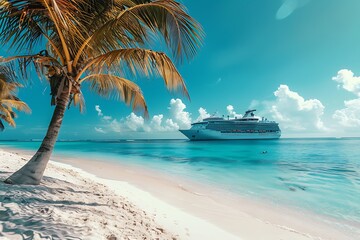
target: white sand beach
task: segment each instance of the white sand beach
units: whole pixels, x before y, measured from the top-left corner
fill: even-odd
[[[41,186],[12,186],[0,182],[0,239],[143,239],[290,239],[294,240],[311,239],[355,239],[354,235],[342,231],[307,213],[294,211],[278,206],[273,206],[234,197],[218,190],[158,174],[149,170],[107,162],[55,156],[49,164]],[[22,166],[30,156],[25,152],[14,150],[0,150],[0,179],[4,180],[9,174]]]

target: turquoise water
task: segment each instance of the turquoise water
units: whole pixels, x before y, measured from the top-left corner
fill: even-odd
[[[97,157],[107,155],[113,160],[149,167],[169,174],[189,178],[204,183],[219,186],[232,192],[288,205],[297,208],[309,210],[360,226],[360,139],[282,139],[278,140],[270,140],[191,142],[183,140],[170,140],[94,142],[57,142],[55,153],[76,156]],[[0,142],[0,146],[16,147],[26,149],[37,149],[39,142]]]

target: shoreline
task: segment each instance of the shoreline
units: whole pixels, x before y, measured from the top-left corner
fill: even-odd
[[[167,239],[171,240],[186,239],[227,239],[232,240],[241,239],[213,225],[202,219],[195,217],[156,198],[148,193],[125,182],[103,179],[78,168],[51,160],[45,172],[43,180],[39,186],[13,185],[4,184],[2,181],[14,171],[23,165],[31,155],[21,153],[21,150],[12,151],[0,149],[0,239],[47,239],[55,237],[57,239],[92,239],[96,240],[103,239],[109,240],[126,239]]]
[[[222,239],[231,239],[236,235],[235,239],[341,239],[354,239],[351,234],[343,232],[332,225],[319,220],[320,216],[304,211],[299,211],[279,205],[270,204],[243,197],[239,197],[211,186],[207,186],[184,179],[168,176],[150,169],[130,166],[120,163],[115,163],[111,161],[89,160],[79,157],[73,158],[56,155],[50,159],[58,162],[76,170],[93,176],[98,181],[110,186],[112,190],[117,191],[116,185],[120,186],[127,185],[133,188],[133,192],[140,191],[142,195],[148,195],[145,201],[135,196],[127,196],[130,200],[142,209],[149,211],[150,206],[145,203],[149,201],[160,201],[155,212],[159,211],[160,205],[174,208],[178,211],[188,214],[187,219],[192,216],[203,221],[221,232],[221,236],[228,234],[228,237]],[[31,151],[12,148],[4,148],[6,150],[28,155]],[[181,239],[197,239],[190,236],[197,233],[195,227],[189,237],[184,231]],[[165,226],[169,220],[157,216],[156,221]],[[175,228],[170,225],[165,228]],[[119,195],[124,194],[120,189]]]

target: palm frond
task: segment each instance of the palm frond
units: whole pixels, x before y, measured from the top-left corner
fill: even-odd
[[[180,59],[185,55],[189,60],[196,54],[197,50],[201,45],[204,34],[200,24],[195,21],[191,16],[187,14],[185,7],[181,4],[175,1],[161,0],[146,3],[142,3],[124,11],[127,11],[134,15],[153,32],[159,31],[164,37],[167,44],[171,49],[176,59]]]
[[[31,113],[31,109],[29,108],[27,104],[21,101],[17,98],[13,99],[2,99],[1,102],[2,104],[11,108],[15,108],[16,110],[25,112],[26,113]]]
[[[7,122],[10,126],[15,126],[14,118],[16,117],[16,113],[12,110],[14,108],[20,111],[24,111],[28,113],[30,112],[30,108],[23,102],[19,98],[15,96],[16,89],[22,86],[16,82],[16,77],[11,67],[4,65],[0,65],[0,118]],[[0,126],[0,130],[3,130],[3,123],[1,122]]]
[[[146,103],[143,95],[140,89],[136,84],[129,80],[116,76],[108,74],[92,74],[80,80],[79,84],[87,80],[90,84],[90,89],[99,95],[107,98],[111,97],[115,97],[116,99],[120,99],[126,103],[127,105],[131,105],[133,110],[139,109],[143,110],[145,116],[148,116],[148,111]]]
[[[2,58],[1,61],[3,63],[17,62],[17,66],[20,71],[21,75],[24,79],[28,79],[29,77],[29,72],[28,70],[29,66],[33,66],[38,74],[38,75],[40,79],[46,74],[49,67],[51,66],[55,66],[59,68],[62,66],[60,62],[56,59],[48,55],[44,55],[39,53],[38,54],[30,55],[24,55],[14,56],[6,58]],[[14,71],[14,63],[11,68],[11,71],[15,72]]]
[[[183,94],[189,98],[189,96],[183,79],[169,57],[165,53],[157,52],[151,50],[136,48],[132,49],[121,49],[108,52],[89,61],[86,67],[80,73],[77,78],[79,78],[84,71],[88,70],[93,73],[103,72],[105,71],[116,72],[120,75],[125,75],[124,69],[128,69],[133,75],[142,74],[147,77],[152,76],[159,76],[163,78],[166,86],[170,90],[175,90],[180,89]]]
[[[160,34],[163,36],[166,43],[172,50],[173,55],[178,61],[185,57],[190,60],[196,54],[197,50],[202,44],[204,33],[199,23],[190,16],[183,5],[173,0],[157,0],[155,1],[114,1],[119,4],[114,4],[112,8],[107,8],[108,12],[101,17],[101,21],[96,22],[96,26],[90,29],[96,29],[84,43],[77,55],[81,54],[83,59],[85,59],[93,54],[98,55],[114,49],[140,47],[145,43],[149,43],[150,37]],[[84,53],[85,45],[89,47]]]
[[[2,34],[0,35],[0,39],[3,44],[10,42],[11,43],[10,47],[13,48],[14,46],[17,50],[21,50],[21,48],[26,47],[30,49],[32,48],[41,40],[42,36],[39,32],[37,26],[34,25],[33,22],[27,21],[27,18],[32,9],[37,9],[40,5],[35,1],[10,1],[0,0],[0,23]]]
[[[54,50],[55,54],[58,58],[61,51],[61,57],[65,56],[68,61],[70,61],[70,55],[74,53],[67,47],[70,46],[73,48],[82,43],[87,37],[87,31],[81,23],[77,20],[84,15],[79,14],[79,6],[89,2],[85,0],[69,1],[41,0],[8,0],[10,1],[0,0],[0,24],[2,33],[0,37],[1,44],[11,43],[10,47],[15,47],[18,52],[24,49],[33,49],[37,44],[41,42],[44,36],[50,41],[51,45],[49,48]]]
[[[73,98],[73,102],[74,106],[79,106],[79,109],[82,114],[85,110],[85,100],[82,93],[81,92],[79,93],[74,94]]]
[[[4,130],[4,126],[1,120],[0,118],[0,130],[1,131],[3,131]],[[2,116],[0,113],[0,117],[1,119],[2,117]]]
[[[188,97],[188,93],[184,81],[171,59],[179,60],[192,58],[202,44],[204,33],[199,23],[190,16],[183,5],[174,0],[43,0],[0,0],[0,43],[4,46],[9,46],[19,52],[19,56],[0,60],[10,62],[17,60],[17,65],[23,78],[29,78],[29,67],[33,65],[40,78],[46,76],[49,69],[54,69],[75,86],[74,79],[80,83],[85,80],[90,81],[91,88],[103,96],[117,96],[121,98],[128,104],[132,104],[133,108],[143,108],[147,114],[145,101],[140,90],[136,85],[125,78],[136,75],[162,77],[168,89],[173,90],[179,90]],[[164,47],[153,46],[153,39],[158,36],[162,36],[166,45],[171,52],[169,56],[164,53],[143,49],[154,47],[156,49]],[[78,86],[71,94],[75,105],[80,105],[80,111],[84,109],[83,97]],[[34,53],[42,41],[46,41],[46,54]],[[7,92],[14,92],[18,86],[7,84]],[[19,104],[8,103],[3,106],[25,109]],[[87,73],[92,75],[81,80]],[[0,97],[6,98],[4,94]]]
[[[0,64],[1,62],[0,69],[0,81],[7,83],[12,83],[16,82],[16,76],[14,71],[13,70],[13,65],[11,64],[6,64],[6,58],[4,58],[0,57]]]
[[[5,121],[11,126],[15,127],[16,126],[15,122],[13,118],[15,117],[14,112],[7,108],[8,107],[2,106],[0,103],[0,113],[1,113],[0,117]]]
[[[18,82],[17,84],[17,79],[15,73],[12,68],[14,66],[7,64],[9,65],[0,65],[0,100],[6,98],[8,98],[14,95],[17,88],[21,86]]]

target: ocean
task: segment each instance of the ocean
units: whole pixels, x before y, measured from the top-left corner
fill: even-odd
[[[240,195],[282,204],[299,210],[304,209],[346,223],[352,223],[347,227],[360,225],[360,138],[338,139],[332,138],[324,139],[290,139],[268,140],[214,141],[192,142],[185,140],[151,140],[83,141],[57,142],[54,153],[72,156],[106,159],[148,168],[218,187]],[[41,142],[0,141],[0,147],[9,147],[36,150]]]

